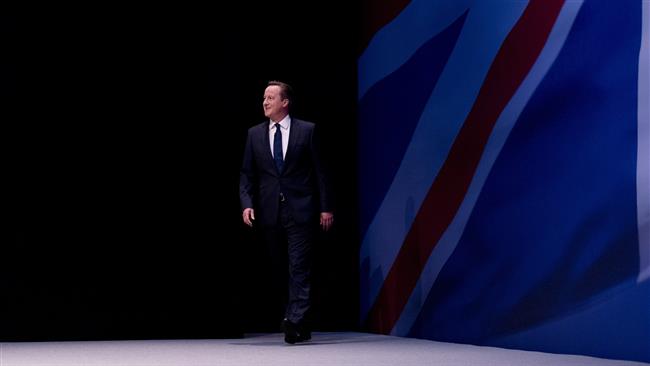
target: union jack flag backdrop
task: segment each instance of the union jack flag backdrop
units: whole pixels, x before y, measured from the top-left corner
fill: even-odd
[[[364,25],[364,48],[359,57],[359,145],[361,233],[361,318],[369,331],[444,341],[650,361],[650,180],[649,43],[650,1],[588,1],[536,0],[528,1],[398,0],[369,4]]]

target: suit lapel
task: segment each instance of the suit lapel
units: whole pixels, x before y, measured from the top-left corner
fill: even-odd
[[[277,174],[277,168],[274,161],[270,145],[269,134],[269,122],[267,122],[262,124],[260,129],[262,144],[262,150],[267,152],[263,155],[266,157],[266,161],[272,168]]]
[[[285,157],[285,165],[284,170],[286,171],[288,167],[292,160],[295,150],[295,146],[300,138],[302,130],[299,128],[301,127],[297,119],[292,119],[287,150]]]

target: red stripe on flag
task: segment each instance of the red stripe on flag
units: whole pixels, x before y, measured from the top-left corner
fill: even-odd
[[[504,41],[489,70],[473,106],[450,150],[449,155],[429,190],[397,256],[368,315],[367,322],[368,329],[375,332],[387,334],[391,331],[401,314],[434,247],[454,217],[465,196],[490,134],[498,117],[532,67],[544,46],[564,2],[563,0],[532,0]]]

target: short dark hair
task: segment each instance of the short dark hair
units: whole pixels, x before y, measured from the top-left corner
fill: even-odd
[[[268,82],[267,87],[270,86],[279,86],[281,90],[280,93],[282,99],[288,99],[289,101],[289,105],[291,106],[293,102],[293,88],[288,84],[280,81],[274,80],[272,80]]]

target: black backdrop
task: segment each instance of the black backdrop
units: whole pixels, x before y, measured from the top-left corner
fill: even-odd
[[[355,329],[357,325],[357,250],[355,177],[357,10],[348,4],[302,4],[295,2],[226,9],[119,9],[115,8],[53,9],[16,18],[5,15],[3,32],[11,36],[9,61],[2,65],[3,80],[16,80],[3,85],[5,176],[8,182],[7,229],[3,238],[1,338],[7,340],[239,337],[245,332],[276,331],[280,318],[270,310],[277,297],[268,291],[266,261],[254,231],[246,230],[241,222],[238,198],[238,171],[247,128],[262,121],[261,98],[267,80],[280,79],[293,85],[298,95],[293,116],[317,122],[322,129],[337,202],[336,229],[320,238],[316,251],[314,319],[317,331]]]

